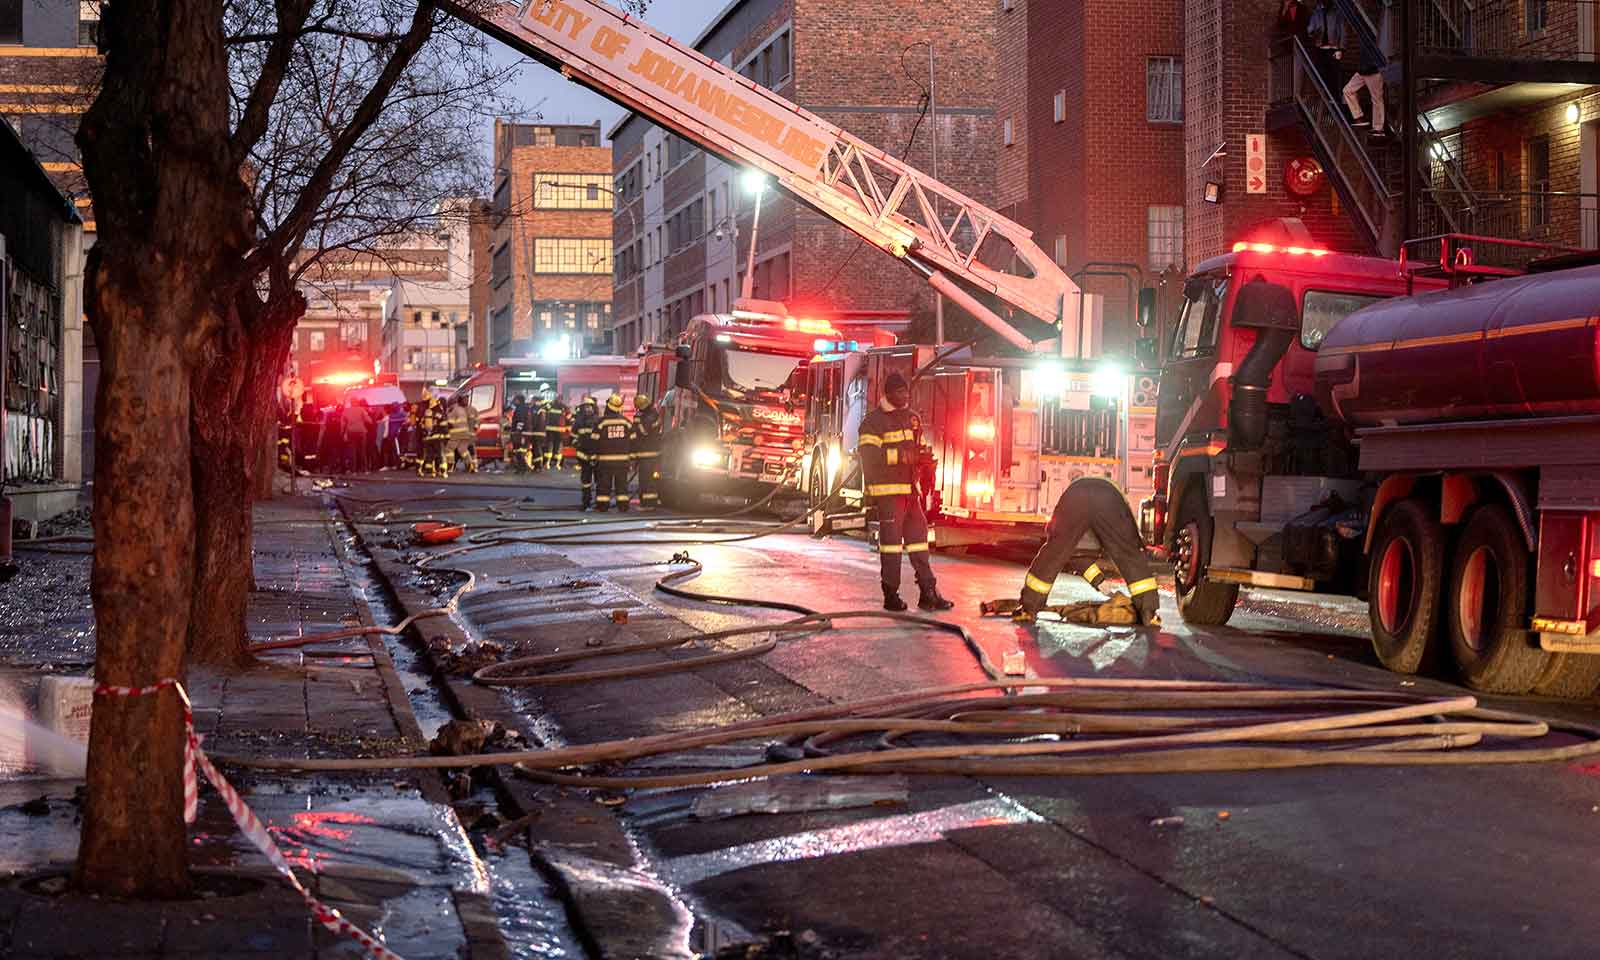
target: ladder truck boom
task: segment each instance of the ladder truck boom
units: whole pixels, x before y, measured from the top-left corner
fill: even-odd
[[[902,261],[1016,347],[1031,351],[1035,340],[995,313],[969,291],[984,292],[1054,328],[1068,345],[1077,343],[1076,328],[1079,289],[1033,240],[1030,231],[922,172],[613,7],[596,0],[527,0],[479,9],[445,0],[444,9],[532,58],[729,161],[764,172],[796,198]],[[1015,263],[1017,273],[1006,272],[991,264]]]

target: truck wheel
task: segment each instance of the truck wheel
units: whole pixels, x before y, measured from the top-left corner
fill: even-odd
[[[1445,559],[1445,534],[1426,504],[1413,498],[1400,501],[1383,513],[1374,541],[1368,572],[1368,598],[1373,650],[1384,667],[1397,673],[1415,674],[1431,664],[1434,658],[1434,639],[1439,623]]]
[[[1493,504],[1478,508],[1468,520],[1456,550],[1447,595],[1447,628],[1451,651],[1462,679],[1471,687],[1488,692],[1520,695],[1531,690],[1549,661],[1549,655],[1535,644],[1525,622],[1531,601],[1530,558],[1517,525],[1504,507]]]
[[[821,454],[813,455],[808,486],[808,504],[811,514],[819,513],[830,507],[828,494],[830,493]]]
[[[1571,699],[1585,699],[1592,695],[1600,685],[1600,655],[1575,653],[1550,653],[1548,661],[1533,687],[1533,692],[1541,695]]]
[[[1192,490],[1183,497],[1174,525],[1173,565],[1176,591],[1180,613],[1186,623],[1212,626],[1225,624],[1231,616],[1237,602],[1239,585],[1205,581],[1203,573],[1209,563],[1214,523],[1201,491]]]

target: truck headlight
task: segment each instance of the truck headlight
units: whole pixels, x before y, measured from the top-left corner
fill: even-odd
[[[725,456],[720,450],[710,447],[698,447],[691,452],[691,462],[694,467],[705,469],[720,467],[725,461]]]

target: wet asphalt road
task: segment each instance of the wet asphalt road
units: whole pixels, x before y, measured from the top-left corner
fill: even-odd
[[[1246,773],[1040,778],[919,777],[906,807],[691,821],[674,793],[641,793],[630,799],[621,816],[654,871],[699,914],[742,936],[781,929],[814,931],[821,949],[852,957],[1593,957],[1600,933],[1592,892],[1600,881],[1600,762],[1497,767],[1316,769]],[[1019,648],[1036,676],[1251,680],[1452,694],[1460,688],[1435,679],[1406,680],[1377,668],[1368,648],[1365,611],[1356,601],[1265,592],[1247,597],[1228,628],[1189,629],[1164,591],[1160,631],[1106,630],[1050,623],[1027,629],[975,616],[979,600],[1015,595],[1023,568],[1005,560],[940,555],[934,560],[942,589],[992,659]],[[528,604],[529,588],[548,590],[581,575],[591,600],[633,607],[635,624],[680,621],[704,630],[787,617],[782,613],[710,607],[665,597],[651,589],[670,555],[685,548],[707,568],[692,589],[789,600],[829,611],[877,607],[877,558],[861,541],[784,535],[725,545],[667,543],[680,537],[626,526],[628,544],[493,547],[451,561],[483,577],[464,612],[474,631],[520,648],[594,610],[593,604]],[[807,706],[984,678],[970,653],[954,638],[874,627],[831,631],[786,642],[756,663],[552,691],[516,702],[570,743],[687,729]],[[576,490],[512,488],[500,476],[475,483],[362,482],[344,494],[404,499],[406,520],[430,509],[418,498],[532,494],[541,509],[575,501]],[[1489,704],[1600,725],[1597,705],[1518,698]],[[464,508],[485,502],[439,500],[434,513],[488,525],[499,521]],[[1059,603],[1095,595],[1077,578],[1062,577],[1051,599]]]

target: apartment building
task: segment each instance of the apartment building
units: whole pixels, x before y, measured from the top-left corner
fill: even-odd
[[[1184,5],[1176,0],[1131,4],[1117,0],[1000,0],[997,14],[999,149],[997,193],[1001,211],[1033,230],[1034,238],[1085,291],[1103,297],[1102,349],[1113,352],[1127,351],[1134,338],[1135,289],[1181,276],[1185,267],[1185,86]]]
[[[494,133],[494,192],[490,204],[493,226],[489,257],[489,359],[538,356],[552,359],[611,353],[612,283],[612,154],[600,145],[600,125],[519,124],[496,119]]]
[[[742,187],[738,171],[634,113],[610,129],[619,210],[613,223],[616,267],[613,290],[618,350],[624,352],[677,335],[697,312],[726,310],[740,294],[754,234],[753,295],[788,301],[793,311],[835,317],[911,318],[910,336],[931,334],[935,297],[924,281],[829,220],[770,188],[756,196]],[[724,9],[691,45],[707,56],[926,171],[934,172],[934,143],[937,135],[937,177],[980,202],[993,203],[1000,132],[995,113],[995,18],[991,4],[890,0],[870,5],[844,5],[816,0],[738,0]],[[922,96],[930,81],[928,44],[932,45],[936,117],[929,118]]]

